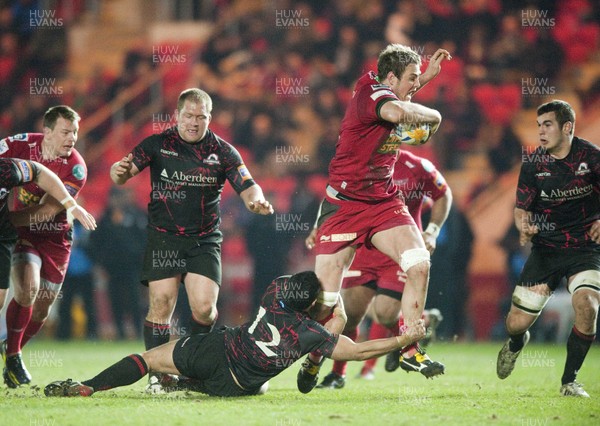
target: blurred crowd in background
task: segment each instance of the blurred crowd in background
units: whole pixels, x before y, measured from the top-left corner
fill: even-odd
[[[440,46],[451,52],[454,60],[444,63],[441,75],[415,95],[414,101],[440,110],[444,121],[433,142],[412,151],[433,161],[443,174],[460,174],[470,154],[485,159],[486,173],[471,175],[439,238],[433,259],[428,307],[439,307],[445,318],[437,334],[444,339],[474,337],[466,310],[468,298],[468,265],[474,236],[466,216],[471,203],[488,184],[516,170],[524,143],[515,127],[515,118],[543,102],[545,97],[568,92],[578,111],[584,111],[600,99],[600,78],[583,83],[576,72],[600,62],[600,3],[589,0],[482,0],[466,1],[438,0],[302,1],[226,0],[169,2],[169,22],[197,21],[209,29],[203,39],[156,43],[136,41],[123,53],[119,71],[96,65],[86,78],[71,73],[69,33],[76,26],[102,24],[102,1],[64,1],[20,0],[0,2],[0,136],[41,130],[40,120],[47,107],[65,102],[81,114],[81,138],[77,146],[87,160],[90,177],[82,193],[88,208],[101,218],[99,229],[89,236],[80,232],[63,292],[56,334],[60,339],[72,337],[71,314],[85,311],[88,337],[138,338],[146,298],[136,278],[144,242],[145,210],[149,189],[146,181],[132,187],[112,188],[107,168],[143,138],[172,124],[177,95],[186,87],[200,87],[212,95],[214,106],[211,129],[238,148],[277,212],[269,218],[251,216],[230,189],[223,194],[223,285],[219,303],[220,321],[234,325],[248,318],[260,292],[274,276],[312,268],[314,259],[302,244],[313,223],[346,105],[357,77],[376,67],[377,55],[389,42],[409,45],[422,56],[424,70],[431,54]],[[507,282],[514,278],[520,252],[507,234]],[[35,10],[54,11],[52,18],[61,21],[50,28],[31,26]],[[73,311],[71,304],[77,297],[89,301]],[[185,318],[187,303],[179,303],[179,318]]]

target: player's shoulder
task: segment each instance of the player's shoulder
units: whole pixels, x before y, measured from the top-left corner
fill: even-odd
[[[34,143],[38,143],[42,141],[44,136],[43,133],[21,133],[6,137],[4,140],[11,142],[21,142]]]
[[[86,163],[81,154],[78,150],[74,148],[71,153],[71,154],[67,159],[68,164],[74,165],[75,164],[80,164],[86,167]]]
[[[433,163],[429,160],[423,157],[418,156],[410,151],[401,150],[397,162],[411,170],[415,174],[420,174],[425,173],[429,174],[434,173],[438,170]]]
[[[589,141],[578,137],[574,137],[573,142],[574,146],[581,150],[586,151],[587,151],[592,155],[599,155],[600,153],[600,147]]]
[[[206,140],[207,144],[212,145],[217,149],[224,151],[236,151],[235,147],[229,142],[208,128],[206,136]]]
[[[382,97],[396,97],[389,86],[379,82],[374,72],[369,71],[358,80],[355,87],[355,93],[359,95],[359,97],[367,97],[377,102]]]
[[[39,133],[21,133],[13,135],[0,139],[0,154],[4,154],[11,149],[27,148],[28,151],[33,145],[39,145],[43,139],[43,134]],[[24,144],[20,144],[21,141]]]
[[[74,179],[78,181],[84,181],[87,177],[87,167],[85,161],[80,153],[75,149],[73,149],[70,156],[66,158],[67,169],[63,172],[59,173],[59,175],[63,180],[67,178],[70,179]]]

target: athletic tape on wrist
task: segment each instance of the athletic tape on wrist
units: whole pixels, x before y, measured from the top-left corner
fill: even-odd
[[[440,226],[437,225],[437,224],[430,222],[424,232],[429,234],[436,238],[439,236],[440,230]]]
[[[60,200],[60,204],[64,206],[70,201],[73,201],[71,202],[75,203],[75,201],[73,197],[69,195],[61,201]]]
[[[319,303],[326,306],[331,307],[335,306],[338,300],[339,294],[339,292],[331,292],[321,291],[319,294],[318,299],[317,299]]]

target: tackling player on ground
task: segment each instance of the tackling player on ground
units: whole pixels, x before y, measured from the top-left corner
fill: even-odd
[[[202,335],[194,335],[164,344],[140,355],[133,354],[112,365],[93,378],[80,383],[69,380],[53,382],[46,386],[44,391],[47,396],[89,396],[96,392],[134,383],[150,372],[184,375],[187,379],[171,390],[192,390],[223,397],[255,395],[265,392],[269,381],[310,351],[316,351],[324,356],[339,360],[361,360],[384,354],[422,338],[425,332],[422,321],[416,323],[401,336],[365,342],[356,344],[346,337],[331,333],[308,314],[308,310],[315,304],[321,285],[314,272],[308,271],[289,276],[279,277],[267,288],[257,315],[254,320],[234,328],[224,327]],[[343,308],[337,308],[333,315],[343,315]]]
[[[512,296],[512,305],[505,322],[509,338],[499,353],[497,360],[497,376],[503,380],[513,372],[517,358],[530,338],[529,330],[556,289],[565,278],[568,290],[572,295],[572,303],[575,313],[575,323],[567,342],[567,356],[561,383],[560,394],[566,396],[590,397],[576,377],[595,338],[600,294],[600,149],[592,143],[574,136],[575,113],[569,104],[560,99],[538,106],[537,112],[540,146],[535,150],[534,160],[522,163],[517,192],[517,200],[514,214],[516,226],[520,233],[521,245],[530,241],[534,244]]]

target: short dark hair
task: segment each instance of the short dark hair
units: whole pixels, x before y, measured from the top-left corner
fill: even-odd
[[[180,112],[186,100],[188,100],[195,103],[204,104],[209,113],[212,111],[212,99],[208,93],[200,89],[196,88],[190,88],[181,92],[178,99],[177,104],[177,108]]]
[[[379,80],[383,81],[387,76],[390,71],[399,79],[401,78],[409,64],[416,64],[419,68],[421,65],[421,58],[418,53],[409,47],[399,44],[390,44],[379,54],[377,67]]]
[[[538,117],[549,112],[554,112],[558,123],[561,129],[566,122],[571,122],[574,128],[576,118],[575,113],[573,109],[570,104],[564,101],[560,100],[552,100],[552,101],[545,103],[541,105],[537,108],[537,115]]]
[[[311,306],[316,299],[321,289],[321,285],[319,280],[313,271],[304,271],[293,275],[283,282],[282,288],[277,291],[279,299],[288,307],[296,311],[304,311]]]
[[[68,121],[75,122],[79,121],[80,117],[77,112],[70,107],[66,105],[59,105],[49,108],[45,113],[43,119],[43,126],[49,128],[53,130],[59,117],[61,117]]]

